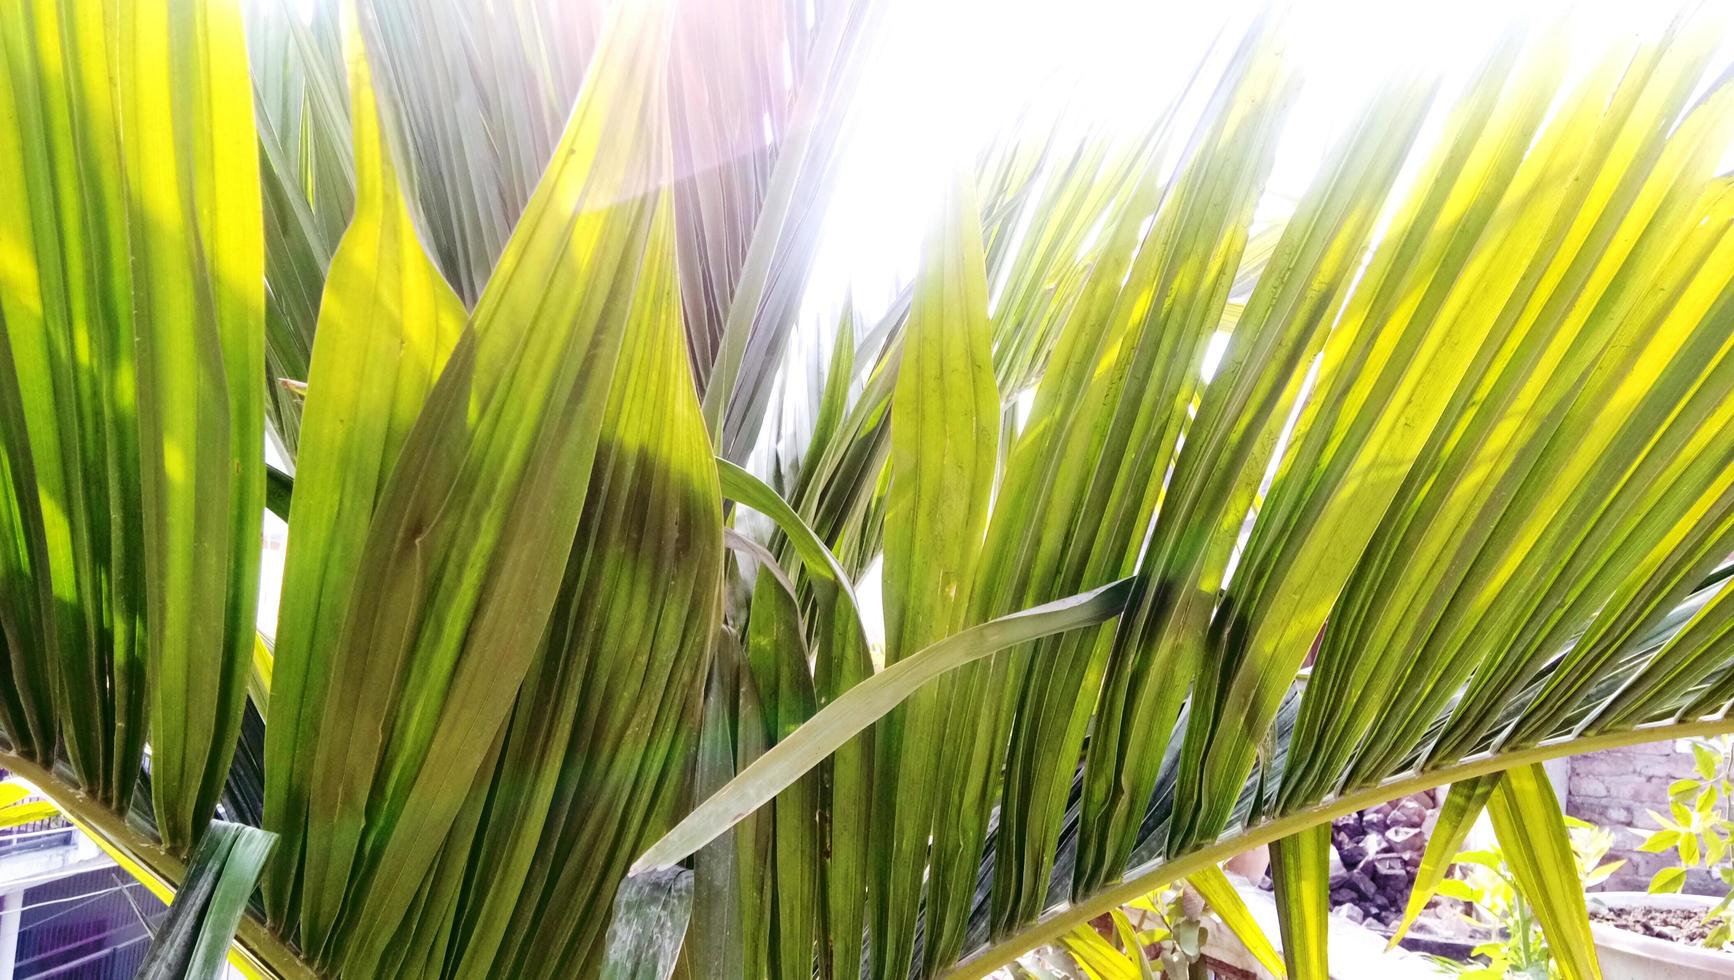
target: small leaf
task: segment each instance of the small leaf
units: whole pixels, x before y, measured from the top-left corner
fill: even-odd
[[[1648,890],[1650,894],[1658,894],[1677,893],[1682,889],[1686,876],[1686,868],[1674,866],[1659,870],[1649,883]]]
[[[1189,959],[1195,959],[1200,955],[1205,937],[1204,929],[1196,922],[1191,920],[1185,920],[1175,925],[1174,930],[1175,943],[1183,954]]]
[[[1696,768],[1701,777],[1706,780],[1714,779],[1721,767],[1721,760],[1713,749],[1701,743],[1694,742],[1692,747]]]
[[[1438,884],[1434,890],[1437,895],[1473,903],[1479,901],[1481,897],[1480,892],[1467,882],[1461,879],[1445,879]]]
[[[1730,924],[1726,919],[1718,922],[1703,942],[1707,947],[1719,948],[1727,944],[1731,937]]]
[[[1645,853],[1659,853],[1674,849],[1682,834],[1676,828],[1654,832],[1638,846],[1637,851]]]
[[[1601,865],[1586,875],[1584,883],[1586,888],[1602,882],[1628,863],[1624,860],[1618,860]]]
[[[1728,853],[1728,839],[1719,832],[1711,831],[1704,836],[1705,862],[1710,865],[1717,865],[1721,863],[1723,858]]]
[[[1696,801],[1693,808],[1699,816],[1709,815],[1720,800],[1720,792],[1716,786],[1712,785],[1705,788]]]

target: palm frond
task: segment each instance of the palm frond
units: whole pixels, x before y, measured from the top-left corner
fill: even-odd
[[[857,123],[889,21],[877,1],[369,3],[179,0],[153,6],[2,0],[1,21],[0,344],[0,762],[21,772],[155,885],[198,901],[207,880],[183,861],[253,814],[283,840],[238,936],[269,971],[293,977],[982,976],[1046,940],[1129,977],[1153,971],[1084,923],[1252,845],[1274,843],[1289,971],[1322,976],[1324,822],[1387,796],[1454,782],[1446,842],[1487,804],[1501,824],[1558,823],[1531,765],[1574,750],[1733,728],[1728,589],[1734,525],[1734,184],[1716,162],[1734,135],[1734,79],[1710,75],[1717,39],[1708,11],[1615,45],[1580,74],[1554,31],[1502,35],[1461,80],[1410,67],[1370,86],[1302,193],[1277,199],[1270,182],[1299,114],[1291,11],[1231,24],[1124,128],[1075,123],[1061,98],[942,164],[951,180],[910,277],[874,305],[811,295]],[[1558,837],[1511,851],[1556,944],[1586,946]],[[254,661],[260,517],[266,506],[289,519],[289,548],[274,656]],[[1429,852],[1419,902],[1450,856]],[[259,466],[270,437],[284,469]]]

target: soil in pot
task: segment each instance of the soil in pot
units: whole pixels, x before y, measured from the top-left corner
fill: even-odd
[[[1654,938],[1701,947],[1712,930],[1701,912],[1693,909],[1637,906],[1603,908],[1592,905],[1589,911],[1592,921],[1607,923],[1614,927]]]

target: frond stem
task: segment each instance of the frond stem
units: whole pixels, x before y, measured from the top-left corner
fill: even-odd
[[[186,874],[185,861],[155,841],[111,809],[68,784],[50,770],[29,759],[0,748],[0,765],[34,786],[81,830],[89,835],[121,866],[166,903]],[[290,947],[250,913],[241,917],[234,948],[246,962],[238,965],[251,976],[284,980],[316,980],[317,975],[297,957]]]
[[[1376,785],[1324,800],[1311,806],[1243,829],[1206,847],[1181,856],[1151,862],[1133,869],[1118,883],[1080,902],[1053,908],[1031,924],[995,942],[961,962],[947,975],[958,980],[978,980],[1036,946],[1049,942],[1115,908],[1254,847],[1270,843],[1320,823],[1393,799],[1472,777],[1569,755],[1665,740],[1734,733],[1734,718],[1719,717],[1685,723],[1666,722],[1622,731],[1558,739],[1507,753],[1476,755],[1439,768],[1392,777]]]

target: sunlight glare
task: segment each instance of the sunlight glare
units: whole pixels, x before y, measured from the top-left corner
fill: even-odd
[[[879,54],[862,79],[863,100],[815,265],[803,320],[832,324],[843,295],[852,292],[866,330],[914,272],[921,237],[943,182],[1025,114],[1053,114],[1062,138],[1105,126],[1136,134],[1182,85],[1225,23],[1229,37],[1263,11],[1287,11],[1290,56],[1303,82],[1283,135],[1258,220],[1278,220],[1305,189],[1331,146],[1380,80],[1402,71],[1437,71],[1448,97],[1502,34],[1523,23],[1568,34],[1573,76],[1609,43],[1626,35],[1654,36],[1682,8],[1674,2],[1635,4],[1621,0],[1460,0],[1449,3],[1392,3],[1387,0],[1296,0],[1286,5],[1247,0],[1218,4],[1169,4],[1135,0],[896,0],[886,18]],[[1443,113],[1435,110],[1417,150],[1438,134]],[[1725,43],[1717,64],[1726,64],[1734,47]]]

